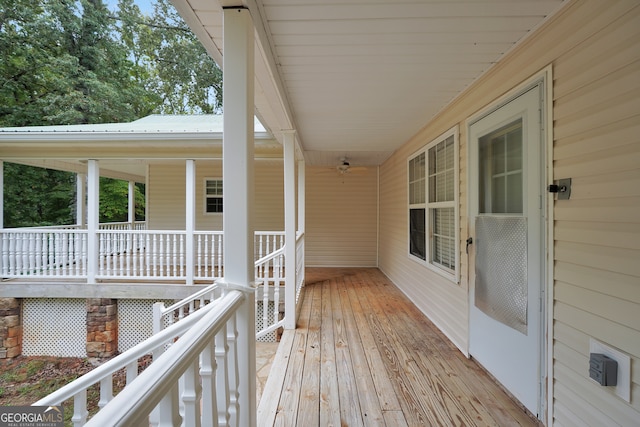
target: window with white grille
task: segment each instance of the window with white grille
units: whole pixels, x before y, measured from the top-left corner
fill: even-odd
[[[205,181],[205,213],[223,213],[223,183],[222,179],[207,178]]]
[[[459,228],[458,213],[458,153],[457,126],[444,134],[413,155],[408,161],[409,223],[409,250],[410,256],[424,262],[432,269],[458,282],[458,232]]]

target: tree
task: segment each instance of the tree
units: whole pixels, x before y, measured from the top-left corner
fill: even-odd
[[[220,113],[222,105],[222,72],[209,55],[168,0],[157,0],[154,6],[154,14],[150,17],[143,16],[132,0],[119,0],[119,16],[121,37],[133,54],[135,64],[145,67],[146,87],[161,96],[162,100],[154,112],[167,114]]]
[[[74,199],[74,176],[70,173],[48,169],[31,167],[12,163],[5,163],[4,167],[5,179],[5,194],[4,219],[6,227],[44,226],[74,223],[74,204],[69,201]],[[19,183],[19,185],[10,185],[14,183]]]
[[[219,69],[167,0],[157,0],[152,17],[143,15],[133,0],[119,0],[117,13],[110,12],[101,0],[0,0],[0,126],[21,126],[55,124],[79,124],[127,122],[155,113],[175,114],[220,112],[222,101],[222,75]],[[52,171],[30,171],[30,167],[6,163],[5,168],[5,227],[35,225],[62,224],[73,222],[75,185],[72,174]],[[122,184],[103,186],[102,218],[121,218],[121,212],[117,213],[115,198]],[[32,212],[23,212],[25,206],[36,206]],[[38,197],[35,191],[39,187],[42,191]],[[33,190],[22,192],[25,186]]]
[[[4,101],[0,109],[0,126],[13,126],[56,124],[103,123],[130,121],[150,113],[158,106],[161,98],[137,83],[131,76],[131,62],[128,58],[128,52],[118,39],[116,29],[109,17],[109,12],[100,0],[82,0],[76,1],[54,0],[19,1],[17,5],[11,0],[1,0],[0,47],[2,53],[0,97]]]
[[[101,177],[100,180],[100,197],[99,201],[100,207],[100,222],[126,222],[128,219],[128,195],[129,187],[126,181]],[[137,183],[134,187],[135,211],[136,220],[140,220],[144,219],[144,185]]]

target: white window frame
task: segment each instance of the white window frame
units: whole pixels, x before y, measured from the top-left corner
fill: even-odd
[[[205,177],[203,184],[203,211],[204,215],[222,215],[223,212],[207,212],[207,200],[210,198],[223,198],[223,195],[217,196],[219,195],[211,195],[207,194],[207,183],[210,181],[219,181],[222,183],[222,177]],[[224,202],[223,204],[223,210],[224,212]]]
[[[456,125],[433,140],[419,150],[410,155],[407,160],[407,179],[408,205],[407,209],[408,251],[409,258],[425,266],[442,276],[456,283],[460,283],[460,244],[459,240],[460,230],[459,203],[459,127]],[[453,136],[454,161],[453,166],[453,200],[430,202],[429,186],[430,188],[429,152],[439,144],[444,142]],[[441,208],[454,208],[454,256],[453,269],[438,263],[434,260],[433,240],[434,228],[431,219],[434,211]],[[411,252],[411,228],[410,217],[412,209],[424,209],[425,223],[425,260]],[[424,186],[424,197],[417,203],[411,203],[411,172],[410,167],[411,161],[423,154],[425,159]]]

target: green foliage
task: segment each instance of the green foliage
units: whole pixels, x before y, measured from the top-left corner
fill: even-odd
[[[100,223],[113,222],[126,222],[128,219],[128,182],[124,181],[107,178],[100,178]],[[145,200],[144,191],[144,186],[140,184],[134,186],[134,194],[136,209],[136,220],[144,220],[144,204]]]
[[[71,173],[10,163],[4,163],[5,185],[4,214],[5,227],[44,226],[70,224],[74,224],[75,205],[71,201],[75,200],[75,176]]]
[[[100,0],[67,1],[63,0],[29,1],[0,0],[0,50],[2,57],[0,64],[0,100],[0,126],[16,126],[50,124],[104,123],[130,121],[150,113],[160,103],[160,98],[131,78],[131,62],[128,58],[128,51],[120,42],[108,10]]]
[[[154,6],[154,14],[149,17],[142,15],[132,0],[119,0],[119,30],[122,35],[121,39],[130,50],[135,51],[134,64],[145,71],[137,74],[138,79],[145,80],[145,87],[161,96],[161,104],[156,108],[155,113],[174,114],[213,113],[222,111],[222,72],[208,54],[168,0],[157,0]]]
[[[157,0],[152,17],[144,15],[133,0],[119,0],[117,11],[109,11],[102,0],[0,0],[0,127],[60,124],[79,124],[127,122],[155,113],[175,114],[220,112],[222,103],[222,75],[219,69],[167,0]],[[75,222],[75,181],[72,174],[5,163],[5,227],[69,224]],[[128,184],[120,181],[101,185],[101,221],[126,221],[127,196],[122,191]],[[144,192],[136,189],[136,217],[144,218]]]

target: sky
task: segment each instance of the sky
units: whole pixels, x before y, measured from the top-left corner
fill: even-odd
[[[133,1],[139,6],[142,13],[149,15],[152,13],[154,0],[137,0]],[[104,0],[104,2],[110,11],[118,10],[117,9],[118,0]]]

